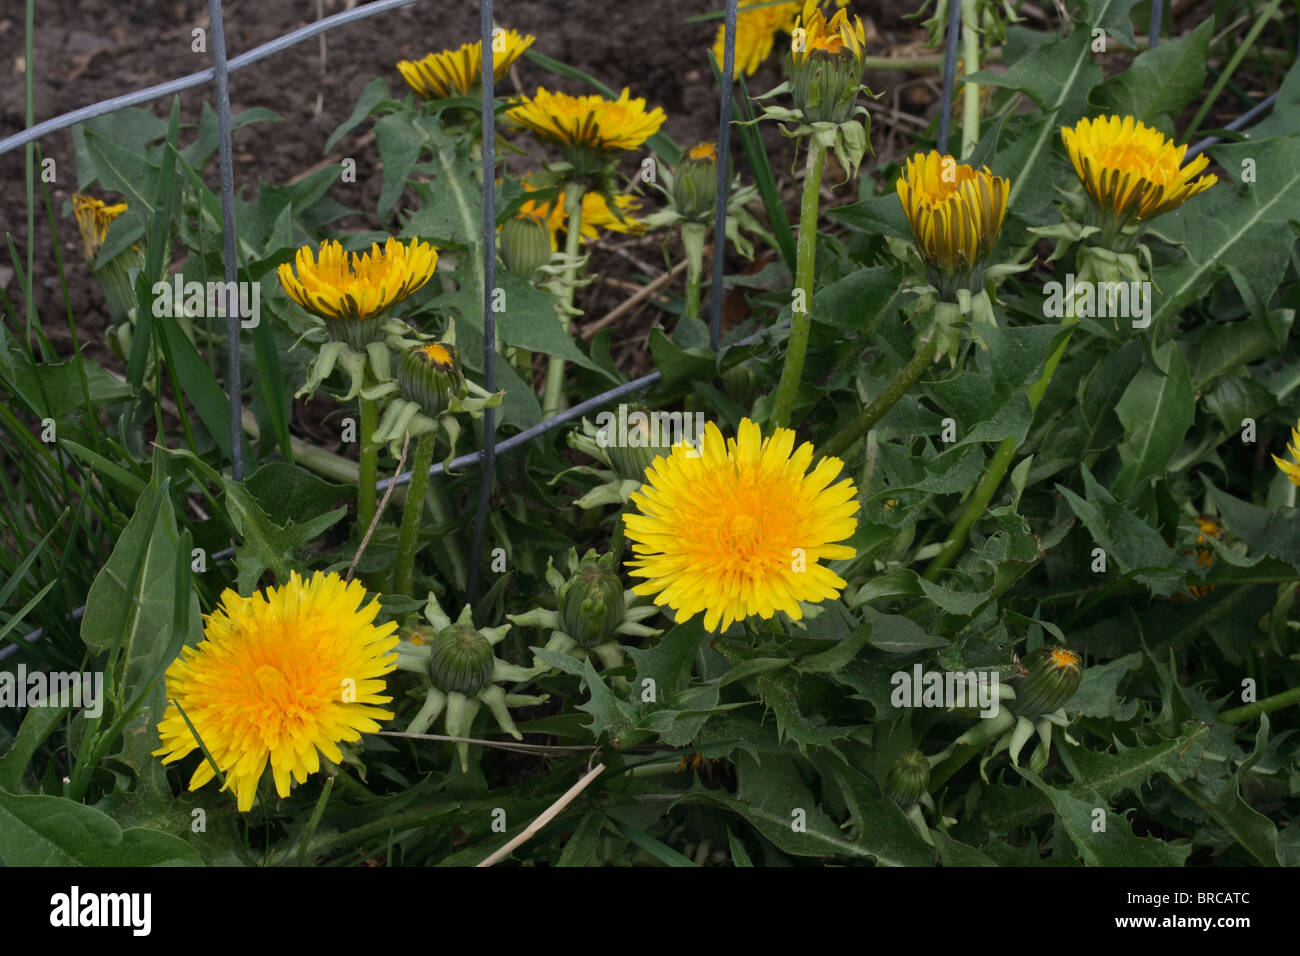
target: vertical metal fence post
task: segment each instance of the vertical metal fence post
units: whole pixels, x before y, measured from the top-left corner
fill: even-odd
[[[729,181],[730,133],[734,71],[738,0],[727,0],[725,15],[724,54],[722,69],[715,214],[712,274],[710,297],[710,347],[715,352],[720,348],[724,258],[726,242],[726,218]]]
[[[1162,24],[1163,14],[1163,0],[1152,0],[1151,13],[1149,28],[1149,48],[1153,48],[1157,46],[1159,39]]]
[[[496,391],[496,328],[493,307],[496,259],[495,246],[496,221],[495,206],[495,130],[493,28],[493,0],[480,0],[481,39],[482,49],[481,102],[483,182],[483,235],[484,285],[483,294],[484,388],[489,392]],[[495,409],[484,409],[483,429],[483,459],[467,588],[469,601],[473,601],[477,595],[480,567],[495,470]]]
[[[236,238],[233,198],[234,189],[230,107],[227,62],[221,0],[208,0],[212,39],[218,125],[220,176],[224,247],[225,302],[228,358],[226,382],[229,398],[232,474],[235,481],[242,481],[244,473],[240,358],[240,320],[237,307],[239,299],[235,284],[237,279]]]
[[[949,20],[947,28],[945,53],[944,60],[936,148],[941,155],[947,153],[954,94],[956,65],[959,37],[961,29],[961,0],[949,0]]]

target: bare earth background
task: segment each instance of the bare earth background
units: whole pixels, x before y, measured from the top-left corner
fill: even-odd
[[[284,122],[257,125],[234,132],[236,186],[250,192],[260,180],[281,184],[325,160],[324,145],[372,76],[386,76],[396,97],[406,89],[394,67],[396,61],[459,45],[478,36],[478,4],[469,0],[429,0],[330,31],[324,45],[314,38],[231,76],[232,111],[262,106],[282,115]],[[718,7],[712,0],[612,4],[606,0],[502,0],[494,5],[498,24],[537,35],[536,49],[663,107],[669,117],[663,130],[680,143],[716,137],[718,92],[706,59],[719,21],[687,23],[687,18]],[[37,120],[208,67],[212,54],[191,51],[191,30],[208,26],[207,4],[197,0],[41,0],[35,10],[35,115]],[[75,222],[64,211],[77,183],[71,135],[65,130],[41,141],[42,155],[56,159],[58,176],[53,191],[60,248],[84,349],[109,368],[118,364],[102,341],[107,319],[101,294],[83,260]],[[596,252],[594,270],[603,277],[581,294],[588,319],[595,319],[629,296],[628,279],[644,281],[663,269],[662,237],[609,237]],[[873,109],[876,152],[904,149],[902,136],[887,135],[901,120],[906,128],[924,125],[938,96],[936,74],[869,73],[867,83],[885,94]],[[227,0],[223,11],[230,57],[319,18],[316,4],[300,0]],[[7,0],[0,12],[0,135],[24,129],[23,1]],[[364,214],[336,224],[341,228],[380,228],[373,212],[379,196],[378,158],[364,124],[337,146],[333,156],[357,158],[359,181],[334,197]],[[38,208],[36,231],[36,307],[57,350],[71,354],[51,234],[43,210]],[[919,54],[920,29],[900,15],[914,5],[858,0],[850,8],[866,19],[872,55]],[[0,157],[0,234],[12,233],[20,259],[25,262],[27,234],[22,150]],[[578,93],[590,91],[521,60],[503,87],[530,92],[539,85]],[[632,346],[661,312],[650,302],[620,318],[616,336]],[[789,145],[766,123],[775,169],[785,187],[791,186]],[[182,122],[194,122],[214,90],[208,86],[181,94]],[[755,95],[780,82],[780,59],[776,51],[749,87]],[[0,254],[0,288],[22,309],[7,251]],[[169,98],[149,107],[165,119],[172,103]],[[325,15],[342,11],[345,0],[326,0]],[[215,159],[206,176],[216,185]],[[745,308],[738,296],[727,312]]]

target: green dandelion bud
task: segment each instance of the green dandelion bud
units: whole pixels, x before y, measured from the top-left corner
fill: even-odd
[[[546,222],[531,213],[512,217],[502,226],[501,239],[501,256],[508,272],[526,279],[531,279],[537,269],[549,262],[552,252],[552,236]]]
[[[889,770],[883,789],[885,794],[905,810],[912,806],[925,794],[930,779],[930,768],[928,760],[922,752],[915,748],[902,754]]]
[[[1028,671],[1027,675],[1018,679],[1014,687],[1016,698],[1011,707],[1016,715],[1031,721],[1057,710],[1074,695],[1080,683],[1083,669],[1081,657],[1076,653],[1060,646],[1045,647],[1023,657],[1022,663]]]
[[[646,470],[657,458],[671,453],[670,436],[662,433],[667,430],[654,427],[652,415],[644,409],[634,409],[625,413],[621,410],[617,422],[602,428],[598,435],[598,443],[608,458],[611,465],[621,478],[644,481]]]
[[[412,348],[404,353],[398,367],[398,381],[403,398],[416,404],[430,417],[436,416],[448,407],[451,396],[460,394],[465,383],[455,349],[448,345],[433,343]]]
[[[491,642],[469,623],[457,623],[443,629],[432,639],[429,666],[430,679],[436,688],[447,693],[459,693],[468,697],[476,694],[490,683],[494,669],[494,657]]]
[[[675,170],[673,182],[673,199],[677,212],[688,221],[707,223],[713,219],[715,208],[717,176],[717,147],[713,142],[702,142],[689,149]]]
[[[613,556],[607,553],[597,558],[586,556],[577,570],[557,591],[560,617],[564,632],[584,648],[592,648],[611,640],[624,617],[625,609],[623,586],[617,574],[612,570]]]

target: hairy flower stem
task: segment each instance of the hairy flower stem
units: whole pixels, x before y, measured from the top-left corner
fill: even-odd
[[[1260,715],[1300,703],[1300,687],[1296,687],[1264,699],[1234,709],[1221,712],[1217,717],[1220,722],[1227,723],[1243,723]]]
[[[944,544],[943,550],[927,566],[924,576],[927,580],[935,580],[942,571],[950,566],[965,546],[971,526],[984,512],[999,487],[1015,453],[1016,439],[1008,436],[997,448],[980,483],[971,496]],[[1027,390],[1032,414],[1035,412],[1057,368],[1072,334],[1072,330],[1067,333],[1048,359],[1040,378]]]
[[[378,448],[373,441],[373,434],[378,424],[378,410],[375,401],[360,397],[359,402],[359,438],[360,444],[358,498],[358,539],[363,537],[370,526],[376,511]],[[369,374],[363,376],[362,388],[369,385]]]
[[[870,431],[879,421],[917,382],[933,360],[936,352],[938,337],[932,327],[925,335],[916,351],[881,394],[823,446],[821,453],[825,456],[841,457],[859,439]]]
[[[565,250],[570,266],[564,285],[564,313],[561,318],[565,331],[569,331],[570,317],[578,281],[582,215],[583,186],[577,182],[568,182],[564,192],[564,207],[568,217]],[[563,394],[566,362],[562,359],[551,355],[549,360],[543,398],[543,418],[551,417],[563,408],[565,403]]]
[[[965,75],[969,76],[980,69],[980,35],[977,28],[978,22],[977,0],[962,0],[962,51]],[[967,81],[963,89],[962,158],[969,157],[979,139],[980,117],[980,84]]]
[[[424,508],[425,492],[428,485],[436,441],[436,432],[428,432],[418,437],[412,468],[410,482],[400,524],[393,583],[395,593],[412,596],[413,568],[417,545],[418,533]]]
[[[700,318],[701,286],[702,282],[704,251],[704,242],[707,228],[703,223],[688,222],[682,224],[681,231],[682,241],[687,261],[687,274],[683,318]]]
[[[813,292],[820,187],[824,168],[825,148],[810,137],[801,205],[800,223],[796,252],[796,288],[801,294],[803,309],[792,311],[792,323],[784,364],[773,404],[772,425],[777,428],[788,427],[796,394],[801,380],[811,326],[810,308]]]

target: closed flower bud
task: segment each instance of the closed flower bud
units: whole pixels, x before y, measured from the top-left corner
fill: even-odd
[[[598,440],[614,469],[620,477],[644,482],[646,470],[658,457],[671,454],[671,435],[660,433],[668,430],[653,427],[650,413],[642,409],[634,409],[620,415],[618,423],[601,430]]]
[[[865,29],[860,18],[849,19],[846,11],[840,10],[828,21],[810,0],[796,24],[788,66],[793,102],[808,123],[827,122],[837,124],[845,123],[852,117],[859,95],[865,62]]]
[[[451,397],[461,393],[464,383],[463,375],[454,347],[438,343],[413,347],[404,353],[399,363],[397,378],[403,398],[418,404],[426,415],[436,416],[447,408]]]
[[[930,768],[928,760],[921,751],[914,749],[902,754],[891,768],[887,776],[883,790],[886,796],[893,800],[903,809],[907,809],[917,802],[926,792],[930,776]]]
[[[1024,657],[1021,662],[1029,672],[1014,684],[1016,698],[1010,706],[1014,714],[1032,721],[1043,715],[1056,711],[1074,695],[1080,684],[1083,669],[1081,657],[1076,653],[1060,646],[1042,648]]]
[[[511,217],[502,227],[501,244],[501,257],[509,273],[529,280],[538,268],[548,263],[552,252],[552,237],[549,227],[543,219],[530,213]]]
[[[430,679],[435,687],[444,692],[473,696],[491,681],[494,670],[494,656],[490,642],[470,624],[454,624],[439,632],[432,640],[429,668]]]
[[[717,147],[713,142],[702,142],[689,149],[675,170],[673,184],[673,199],[677,212],[687,220],[697,222],[708,222],[714,217],[717,180]]]
[[[609,641],[624,618],[625,606],[622,583],[612,568],[613,555],[607,554],[598,558],[586,557],[571,577],[559,589],[557,593],[561,622],[565,633],[584,648],[591,648]]]
[[[747,362],[730,367],[722,376],[723,390],[727,397],[745,409],[751,408],[757,396],[758,382],[752,367]]]

